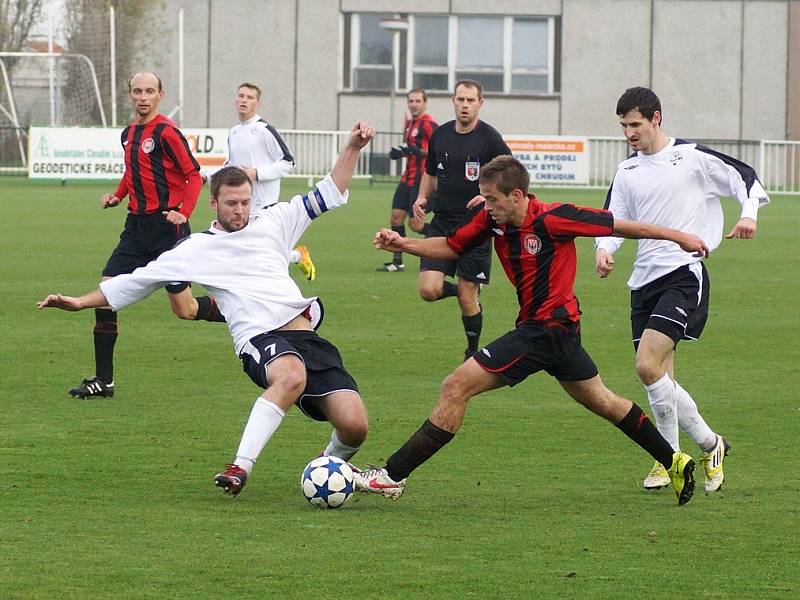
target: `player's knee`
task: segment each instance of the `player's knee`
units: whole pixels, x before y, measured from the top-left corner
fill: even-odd
[[[433,302],[437,300],[441,297],[442,293],[442,289],[437,287],[431,286],[419,286],[419,294],[422,299],[428,302]]]
[[[446,377],[442,384],[440,398],[448,403],[459,404],[466,403],[469,398],[469,388],[468,383],[464,377],[457,370]]]
[[[172,304],[171,307],[173,313],[179,318],[185,320],[193,320],[195,316],[195,312],[191,310],[187,307],[180,305]]]
[[[641,381],[646,384],[646,385],[658,380],[663,374],[664,370],[663,366],[658,363],[647,356],[641,356],[637,354],[635,366],[637,374]]]
[[[367,438],[368,432],[368,421],[365,414],[362,416],[356,416],[350,419],[341,430],[339,436],[342,441],[348,445],[356,447],[361,446]]]
[[[299,397],[305,388],[306,384],[306,376],[305,369],[300,363],[297,367],[285,368],[281,369],[279,373],[268,373],[269,377],[269,388],[283,397],[295,399]]]

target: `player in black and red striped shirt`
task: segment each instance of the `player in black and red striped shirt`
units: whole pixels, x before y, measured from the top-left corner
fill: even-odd
[[[416,232],[423,232],[424,220],[415,216],[412,209],[417,198],[421,181],[425,168],[430,139],[439,124],[426,112],[427,104],[427,95],[424,89],[414,88],[407,93],[407,105],[410,117],[405,117],[404,128],[404,144],[390,149],[389,157],[393,160],[399,160],[406,156],[406,166],[393,196],[390,219],[391,230],[398,232],[401,236],[405,236],[405,222],[408,218],[410,228]],[[376,270],[388,272],[404,272],[402,252],[395,252],[392,261],[386,263]]]
[[[156,74],[146,72],[133,75],[129,82],[129,96],[137,119],[122,131],[121,140],[124,151],[125,171],[115,193],[102,195],[100,203],[102,208],[117,207],[125,197],[129,198],[127,215],[123,232],[102,273],[102,280],[128,273],[156,258],[190,233],[188,220],[196,204],[202,185],[199,165],[193,156],[186,140],[173,121],[158,113],[158,104],[164,96],[162,82]],[[81,384],[69,390],[70,395],[81,398],[114,396],[113,354],[118,332],[116,313],[108,307],[95,309],[94,345],[96,369],[94,377],[83,380]]]
[[[463,421],[468,400],[477,394],[506,385],[513,386],[542,369],[556,378],[569,395],[594,413],[609,420],[653,456],[667,461],[680,505],[692,498],[694,461],[686,454],[676,453],[636,404],[615,394],[604,385],[592,360],[581,344],[579,303],[575,296],[576,252],[574,238],[581,236],[615,235],[620,237],[666,239],[678,243],[685,251],[705,255],[709,249],[698,236],[638,222],[615,220],[609,211],[566,204],[545,204],[527,193],[530,178],[523,164],[511,156],[499,156],[483,167],[479,179],[481,193],[485,200],[485,208],[447,237],[418,239],[401,238],[387,229],[376,234],[375,246],[388,251],[400,250],[435,259],[449,260],[490,239],[508,277],[516,289],[520,310],[514,329],[479,350],[445,379],[436,407],[421,428],[390,458],[384,468],[372,468],[357,475],[357,489],[397,498],[403,493],[406,477],[454,437]]]

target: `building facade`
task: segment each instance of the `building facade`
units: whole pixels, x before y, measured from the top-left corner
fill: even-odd
[[[420,86],[429,91],[429,112],[442,122],[453,117],[450,101],[454,81],[465,76],[483,82],[487,100],[481,116],[505,133],[619,135],[614,103],[627,86],[651,86],[662,98],[665,129],[672,134],[703,139],[800,139],[800,108],[790,101],[800,93],[800,3],[787,0],[496,0],[478,5],[470,0],[406,0],[399,14],[396,0],[166,0],[161,10],[170,15],[184,8],[185,51],[183,124],[190,126],[225,127],[235,121],[233,98],[237,84],[249,80],[264,88],[263,115],[282,129],[341,129],[364,117],[382,130],[400,128],[406,90]],[[167,89],[166,110],[175,105],[176,62],[160,63],[164,48],[143,49],[144,68],[159,69]],[[403,30],[394,32],[381,26],[382,19],[397,17]]]

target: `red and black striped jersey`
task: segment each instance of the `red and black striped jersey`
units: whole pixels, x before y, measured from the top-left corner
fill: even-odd
[[[120,199],[129,197],[128,210],[134,214],[149,214],[174,209],[189,218],[196,204],[202,185],[199,165],[193,156],[186,140],[173,121],[162,115],[158,115],[144,126],[135,122],[122,130],[121,141],[124,151],[125,171],[114,196]]]
[[[612,213],[606,210],[557,203],[549,204],[542,203],[533,195],[529,195],[528,211],[523,224],[518,227],[511,224],[497,224],[487,211],[482,210],[447,238],[448,245],[454,252],[461,254],[493,237],[495,251],[507,276],[516,289],[520,311],[516,322],[560,320],[579,321],[579,303],[574,293],[576,270],[576,251],[574,237],[611,235],[614,222]]]
[[[401,177],[401,181],[411,187],[420,186],[422,175],[425,171],[425,167],[428,148],[431,136],[438,127],[437,123],[429,114],[425,113],[418,118],[411,120],[406,119],[404,141],[409,147],[416,147],[426,151],[426,157],[412,152],[407,157],[406,167]]]

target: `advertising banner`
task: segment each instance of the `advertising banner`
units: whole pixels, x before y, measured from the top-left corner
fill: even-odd
[[[564,184],[589,185],[589,159],[588,138],[577,136],[508,136],[503,138],[512,151],[513,155],[525,165],[531,177],[531,185]]]
[[[124,157],[120,137],[123,128],[47,127],[31,127],[29,131],[28,170],[30,178],[47,179],[119,179],[124,171]],[[187,128],[181,129],[203,173],[210,173],[220,168],[226,159],[228,129]]]

